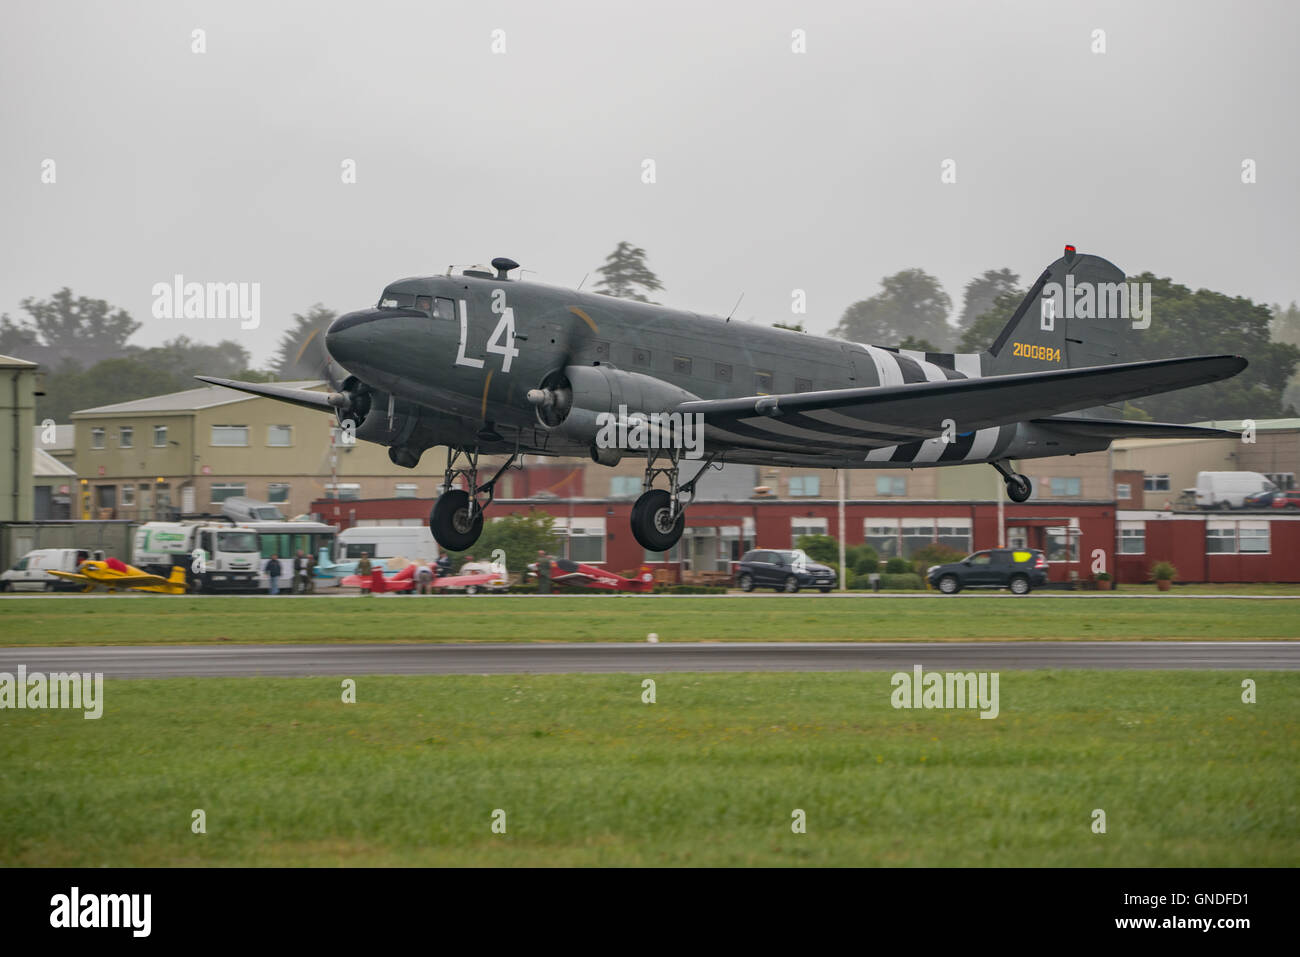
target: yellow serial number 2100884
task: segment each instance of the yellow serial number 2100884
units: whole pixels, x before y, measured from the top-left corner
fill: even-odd
[[[1048,361],[1054,361],[1059,362],[1061,358],[1060,349],[1051,347],[1015,342],[1013,356]]]

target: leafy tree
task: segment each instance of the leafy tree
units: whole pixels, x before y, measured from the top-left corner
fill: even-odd
[[[1293,301],[1286,309],[1276,303],[1272,308],[1271,329],[1271,336],[1274,341],[1300,346],[1300,307]]]
[[[11,345],[28,352],[22,357],[40,363],[48,369],[55,369],[70,363],[82,365],[124,355],[128,351],[127,340],[141,325],[123,310],[112,307],[106,301],[74,296],[69,288],[65,286],[47,300],[28,298],[20,301],[29,318],[21,323],[13,323],[6,315],[0,325],[0,336],[8,349]]]
[[[191,380],[194,375],[199,374],[228,378],[241,378],[248,369],[250,358],[248,351],[240,344],[232,340],[224,340],[215,345],[196,342],[185,336],[180,336],[157,347],[133,351],[133,356],[157,365],[172,372],[179,379],[179,388],[193,388],[201,384]]]
[[[951,329],[946,321],[952,303],[936,278],[920,269],[909,269],[881,279],[882,291],[873,297],[854,303],[847,310],[831,334],[853,341],[873,344],[892,345],[911,337],[945,345],[949,340]]]
[[[605,264],[596,270],[601,278],[595,288],[596,292],[611,296],[645,302],[651,302],[646,293],[663,290],[662,283],[645,262],[646,253],[644,249],[635,246],[623,240],[610,255],[606,256]]]
[[[986,312],[976,318],[965,329],[957,346],[957,353],[977,353],[987,350],[993,343],[1024,298],[1025,292],[1016,288],[999,294]]]
[[[165,368],[137,356],[104,359],[84,371],[72,364],[46,376],[45,395],[38,399],[37,419],[51,418],[59,422],[68,422],[73,411],[132,400],[200,386],[191,380],[182,385],[177,375]]]
[[[814,562],[831,565],[837,565],[839,558],[839,545],[837,540],[829,535],[817,534],[800,535],[796,542],[795,547],[804,551],[808,558]]]
[[[1135,400],[1133,404],[1159,421],[1187,422],[1213,419],[1266,418],[1285,414],[1283,395],[1300,359],[1300,349],[1290,343],[1269,341],[1273,315],[1269,308],[1242,297],[1232,297],[1206,289],[1195,290],[1149,273],[1129,277],[1131,282],[1152,283],[1151,325],[1128,338],[1133,355],[1124,357],[1132,361],[1194,355],[1235,354],[1248,358],[1249,367],[1232,379]]]
[[[850,568],[859,575],[865,575],[878,572],[880,559],[877,552],[870,544],[864,544],[853,546],[846,549],[846,562]]]
[[[553,528],[554,517],[536,510],[531,510],[526,514],[513,513],[495,520],[485,521],[481,537],[471,548],[461,552],[448,552],[457,570],[473,554],[475,561],[490,561],[492,552],[498,548],[505,551],[507,570],[521,577],[529,563],[536,562],[538,550],[543,549],[553,556],[563,556],[563,539]]]
[[[23,358],[33,361],[39,361],[33,357],[41,347],[35,329],[27,325],[21,325],[13,322],[7,313],[0,316],[0,355]]]
[[[907,350],[925,352],[938,352],[942,351],[928,340],[924,339],[920,339],[912,336],[909,336],[897,344],[900,350]]]
[[[326,378],[329,357],[325,349],[324,338],[326,329],[337,316],[336,312],[316,303],[304,314],[294,314],[291,328],[281,336],[274,368],[277,375],[281,380],[305,380]]]
[[[970,280],[965,286],[962,312],[958,320],[958,329],[964,332],[980,317],[991,309],[999,296],[1018,290],[1019,276],[1011,270],[1004,268],[999,270],[987,270],[982,274]]]

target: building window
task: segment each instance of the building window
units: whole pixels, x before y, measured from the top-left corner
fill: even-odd
[[[773,390],[773,373],[769,371],[757,370],[755,373],[755,387],[758,393],[770,394]]]
[[[800,393],[813,391],[813,384],[810,379],[797,377],[795,380],[795,392]]]
[[[1296,477],[1294,472],[1280,472],[1278,473],[1263,473],[1266,477],[1276,485],[1278,489],[1283,491],[1296,489]]]
[[[1238,551],[1244,554],[1266,554],[1270,552],[1270,525],[1267,521],[1259,522],[1240,521],[1238,525]]]
[[[940,518],[936,520],[935,540],[937,544],[943,545],[965,553],[970,553],[972,544],[972,527],[970,518]]]
[[[647,563],[654,563],[677,562],[681,562],[681,544],[679,540],[670,551],[662,553],[645,550],[643,560]]]
[[[268,430],[267,445],[270,447],[288,447],[292,445],[292,426],[288,425],[269,425]]]
[[[360,483],[340,483],[337,485],[327,483],[325,486],[326,492],[326,498],[330,498],[342,501],[356,501],[360,499]]]
[[[1046,529],[1046,549],[1048,562],[1079,562],[1079,548],[1081,531],[1078,527],[1066,526],[1060,527],[1050,527]]]
[[[1131,500],[1131,485],[1127,483],[1117,483],[1116,488],[1116,499],[1122,501]]]
[[[1236,552],[1236,525],[1235,521],[1211,520],[1207,522],[1206,535],[1206,554],[1230,554]]]
[[[1072,477],[1051,477],[1049,481],[1051,493],[1053,498],[1070,497],[1078,497],[1081,493],[1081,479]]]
[[[878,496],[887,497],[902,496],[906,495],[906,478],[902,476],[891,476],[885,475],[876,477],[876,492]]]
[[[806,475],[804,476],[792,476],[789,480],[789,496],[794,497],[814,497],[820,495],[820,476],[814,475]]]
[[[1006,529],[1005,541],[1008,548],[1017,549],[1024,549],[1028,547],[1028,534],[1027,527],[1021,526],[1008,526]]]
[[[223,502],[229,498],[246,496],[246,485],[242,483],[214,483],[211,487],[211,503],[216,504]]]
[[[692,360],[688,357],[674,355],[673,360],[673,369],[675,374],[684,375],[690,375],[692,371]]]
[[[1144,491],[1151,492],[1168,491],[1171,489],[1170,474],[1144,475]]]
[[[629,498],[637,495],[641,492],[642,479],[637,476],[611,476],[610,483],[610,498]]]
[[[1119,554],[1145,554],[1145,521],[1120,521],[1119,526]]]
[[[864,531],[865,543],[869,545],[877,552],[881,559],[886,559],[899,555],[899,524],[897,519],[868,518],[864,520]]]
[[[394,498],[407,499],[405,498],[413,499],[418,497],[418,485],[413,483],[396,483]]]
[[[166,447],[168,443],[167,432],[168,434],[167,426],[153,426],[153,445],[155,448]]]
[[[808,535],[826,535],[828,531],[828,519],[815,517],[796,517],[791,519],[791,547],[797,547],[797,543],[801,536]]]
[[[289,501],[290,487],[288,483],[270,483],[268,486],[268,496],[267,501],[271,503],[286,503]]]
[[[104,449],[106,441],[106,430],[102,428],[93,428],[91,431],[91,448],[98,450]]]
[[[903,518],[901,522],[901,534],[902,556],[909,559],[920,549],[934,543],[935,529],[935,523],[933,519],[921,519]]]
[[[124,484],[121,489],[121,503],[123,507],[135,507],[135,486],[132,484]]]
[[[244,425],[212,425],[211,430],[211,445],[229,447],[248,447],[248,427]]]
[[[119,447],[128,449],[133,447],[133,426],[123,426],[119,428]]]
[[[572,519],[565,517],[554,518],[553,528],[561,538],[567,539],[567,557],[572,561],[592,563],[605,561],[605,517],[576,517]]]

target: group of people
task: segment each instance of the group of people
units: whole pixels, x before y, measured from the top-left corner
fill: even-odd
[[[451,575],[451,560],[444,552],[432,565],[423,561],[417,562],[413,575],[418,593],[424,595],[438,593],[431,587],[434,579]],[[373,566],[369,558],[368,552],[363,552],[357,564],[356,574],[363,578],[371,576],[373,572]],[[373,590],[364,587],[360,593],[365,596],[373,596]],[[473,556],[468,556],[467,561],[473,561]]]
[[[292,559],[291,572],[290,592],[294,594],[307,594],[314,593],[314,574],[315,562],[313,558],[299,549],[297,555]],[[269,580],[269,593],[277,596],[280,592],[280,581],[284,573],[284,564],[279,559],[278,554],[273,554],[268,561],[265,569]]]

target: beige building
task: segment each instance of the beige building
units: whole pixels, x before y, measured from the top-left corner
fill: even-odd
[[[31,521],[34,516],[34,501],[33,432],[36,394],[38,390],[37,363],[7,356],[0,356],[0,482],[0,521]]]
[[[1267,476],[1283,489],[1297,488],[1296,478],[1300,470],[1300,418],[1256,420],[1253,434],[1246,432],[1241,421],[1207,422],[1197,424],[1238,432],[1243,438],[1165,440],[1135,439],[1116,441],[1112,450],[1115,469],[1140,469],[1144,474],[1149,506],[1160,507],[1164,497],[1176,503],[1182,490],[1195,488],[1198,471],[1255,471]]]
[[[72,416],[75,427],[75,468],[82,481],[82,499],[74,517],[151,520],[220,513],[223,500],[241,495],[277,504],[287,517],[309,512],[309,503],[321,497],[434,499],[446,450],[428,449],[418,470],[406,470],[390,463],[385,447],[358,440],[351,446],[333,443],[338,433],[331,418],[319,412],[215,386],[206,387],[78,411]],[[284,385],[326,391],[324,382],[297,382]]]

